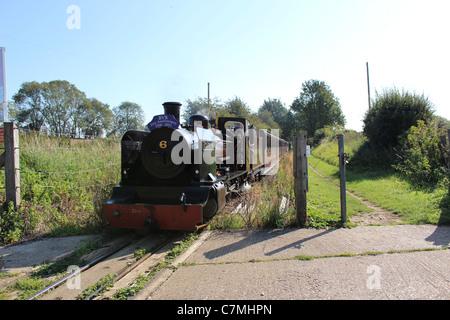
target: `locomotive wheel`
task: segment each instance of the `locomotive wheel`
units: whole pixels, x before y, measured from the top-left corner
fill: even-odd
[[[218,207],[217,202],[215,199],[210,197],[207,202],[205,206],[203,208],[203,214],[204,220],[212,218],[217,212]]]

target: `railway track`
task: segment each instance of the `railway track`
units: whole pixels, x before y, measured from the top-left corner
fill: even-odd
[[[43,300],[73,300],[82,299],[87,300],[109,298],[113,296],[115,292],[133,282],[139,274],[144,274],[156,266],[158,262],[164,260],[167,252],[173,248],[185,238],[187,232],[156,232],[143,237],[132,243],[126,239],[118,239],[108,245],[105,249],[91,254],[90,262],[83,266],[74,266],[72,273],[57,281],[51,285],[26,300],[32,300],[36,299]],[[145,253],[140,259],[136,259],[135,253],[139,251]],[[104,292],[107,287],[108,291]]]

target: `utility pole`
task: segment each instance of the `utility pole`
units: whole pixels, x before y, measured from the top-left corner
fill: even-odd
[[[369,73],[369,66],[368,62],[366,62],[367,78],[368,94],[368,98],[369,110],[371,109],[371,105],[370,90]]]
[[[210,84],[208,81],[208,109],[210,106]]]

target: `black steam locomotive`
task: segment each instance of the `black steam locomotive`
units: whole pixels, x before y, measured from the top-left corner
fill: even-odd
[[[220,210],[225,206],[227,193],[244,191],[249,188],[251,182],[265,174],[276,166],[280,155],[288,151],[289,143],[265,131],[252,128],[246,118],[217,117],[212,120],[203,115],[194,115],[190,117],[187,126],[180,126],[180,112],[181,104],[176,102],[164,102],[165,115],[156,115],[148,125],[149,132],[132,130],[125,133],[121,141],[121,180],[119,185],[114,187],[111,198],[104,206],[104,218],[111,227],[145,229],[182,230],[194,230],[203,225]]]

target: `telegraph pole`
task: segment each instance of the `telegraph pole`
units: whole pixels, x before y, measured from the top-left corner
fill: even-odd
[[[207,91],[208,95],[208,109],[210,106],[210,84],[208,81],[208,93]]]
[[[367,78],[368,94],[368,98],[369,110],[371,109],[371,105],[370,90],[369,73],[369,66],[368,62],[366,62]]]

